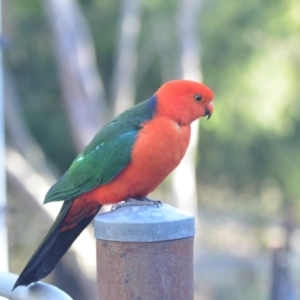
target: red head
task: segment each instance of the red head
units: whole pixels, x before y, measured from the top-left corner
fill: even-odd
[[[208,119],[212,114],[214,109],[213,104],[213,93],[210,88],[200,83],[187,80],[174,80],[166,83],[159,88],[155,95],[157,96],[157,116],[163,116],[168,117],[181,124],[190,124],[195,120],[203,116],[208,116]]]

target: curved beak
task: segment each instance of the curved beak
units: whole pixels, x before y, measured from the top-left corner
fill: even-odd
[[[210,119],[211,115],[212,115],[214,110],[213,101],[211,101],[205,108],[205,112],[203,116],[207,116],[207,120]]]

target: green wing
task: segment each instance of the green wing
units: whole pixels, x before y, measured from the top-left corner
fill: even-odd
[[[125,111],[102,128],[84,150],[80,153],[66,172],[51,188],[46,195],[44,204],[52,201],[71,200],[86,192],[90,191],[96,187],[109,182],[118,174],[123,170],[130,161],[131,157],[131,151],[138,133],[142,127],[142,123],[152,118],[155,110],[156,101],[154,96],[148,100],[141,103]]]

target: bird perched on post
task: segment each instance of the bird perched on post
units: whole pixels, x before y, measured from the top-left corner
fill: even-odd
[[[55,201],[63,201],[62,207],[53,225],[46,236],[21,273],[15,284],[14,289],[21,285],[28,285],[41,279],[48,275],[84,228],[88,225],[104,204],[115,204],[130,198],[141,200],[145,200],[147,195],[155,189],[180,162],[184,155],[188,146],[190,137],[190,124],[195,120],[204,116],[210,117],[213,112],[213,92],[206,86],[200,83],[186,80],[173,80],[162,85],[154,95],[149,99],[136,105],[122,113],[107,124],[97,133],[93,139],[77,157],[65,173],[50,189],[45,197],[44,203]]]

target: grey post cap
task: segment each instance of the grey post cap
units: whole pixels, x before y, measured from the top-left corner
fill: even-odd
[[[172,240],[195,236],[195,231],[194,216],[171,206],[163,203],[161,207],[151,206],[126,206],[113,211],[97,215],[95,219],[95,237],[100,240],[130,242],[151,242]]]

